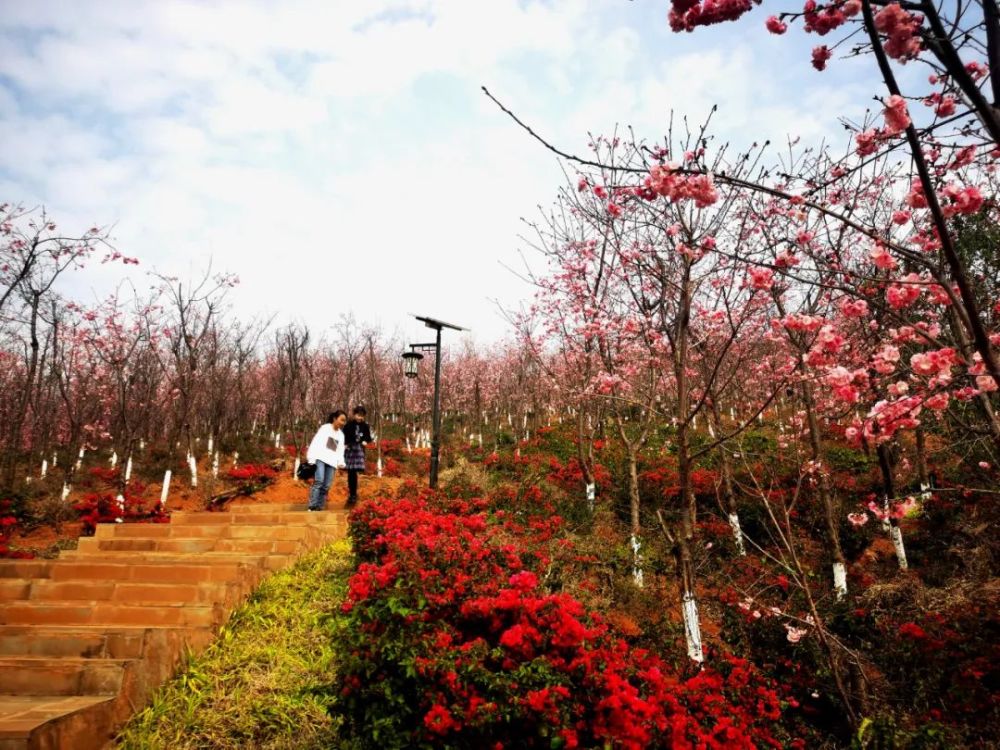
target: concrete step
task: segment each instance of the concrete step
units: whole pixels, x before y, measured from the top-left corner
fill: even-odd
[[[133,605],[104,601],[44,602],[23,600],[6,602],[0,610],[0,625],[97,625],[116,626],[125,625],[155,627],[213,627],[221,624],[225,614],[222,605],[196,605],[192,604],[166,605]]]
[[[258,512],[271,513],[294,512],[307,512],[308,507],[306,503],[286,503],[282,504],[264,503],[246,503],[248,504],[230,505],[226,512],[233,513],[251,513]],[[331,510],[337,510],[336,507]]]
[[[69,561],[125,562],[130,561],[143,564],[152,562],[185,564],[191,562],[211,562],[215,560],[227,562],[240,562],[258,567],[266,571],[282,570],[296,556],[284,554],[236,554],[228,552],[204,552],[195,554],[172,552],[139,552],[128,550],[88,550],[75,550],[61,552],[61,559]]]
[[[262,525],[296,525],[303,524],[324,526],[328,524],[346,526],[348,513],[338,510],[313,512],[293,511],[254,511],[209,513],[177,511],[171,514],[171,525],[237,525],[241,524]]]
[[[61,696],[53,695],[31,696],[0,696],[0,750],[80,750],[103,747],[111,738],[117,696]]]
[[[228,607],[235,606],[247,589],[240,581],[197,583],[158,583],[85,580],[56,581],[45,579],[24,582],[22,586],[6,588],[0,584],[0,600],[67,601],[109,601],[130,604],[173,604],[186,603],[207,604],[218,603]],[[21,583],[16,579],[7,579],[4,583]]]
[[[141,525],[102,525],[97,527],[94,539],[183,539],[220,538],[270,540],[301,540],[322,530],[309,525],[276,526],[243,524],[183,525],[167,525],[152,527]]]
[[[180,563],[173,561],[150,560],[137,563],[90,561],[78,561],[63,559],[52,561],[47,579],[54,581],[81,580],[112,581],[130,581],[152,583],[181,583],[222,582],[251,579],[255,585],[261,574],[261,559],[253,556],[254,563],[234,562],[223,559],[211,559],[206,562],[196,562]]]
[[[132,659],[190,649],[200,649],[214,638],[214,630],[210,628],[173,629],[167,628],[88,626],[66,626],[0,625],[0,656],[27,656]]]
[[[131,662],[123,659],[95,659],[75,657],[62,657],[0,656],[0,693],[7,695],[38,696],[45,695],[116,695],[122,688],[126,669]]]
[[[137,552],[158,552],[192,554],[211,552],[227,552],[265,555],[272,554],[294,554],[302,551],[303,546],[300,540],[236,539],[208,537],[203,538],[109,538],[87,537],[80,540],[76,553],[100,553],[114,551]]]
[[[0,579],[9,578],[38,578],[47,577],[52,560],[30,560],[0,559]]]

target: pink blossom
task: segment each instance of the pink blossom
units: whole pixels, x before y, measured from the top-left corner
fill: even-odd
[[[907,108],[906,102],[900,95],[891,95],[886,101],[883,113],[886,126],[885,131],[885,135],[890,136],[897,135],[902,132],[912,123]]]
[[[865,317],[868,313],[868,305],[866,301],[861,299],[855,300],[849,300],[845,299],[840,304],[840,310],[845,317],[853,317],[858,318]]]
[[[941,392],[929,397],[925,400],[924,405],[928,408],[937,411],[941,411],[947,408],[950,399],[948,393],[945,392]]]
[[[753,289],[762,290],[769,290],[773,285],[773,270],[765,268],[749,268],[750,281],[750,285]]]
[[[800,628],[785,624],[785,626],[787,633],[787,640],[791,643],[798,643],[804,635],[808,634],[808,629]]]
[[[889,385],[887,389],[890,395],[897,398],[906,395],[909,390],[909,385],[904,381],[898,381]]]
[[[897,3],[891,3],[880,10],[875,16],[875,28],[888,37],[884,47],[887,55],[903,63],[917,56],[921,48],[918,33],[922,21],[921,17],[906,11]]]
[[[832,54],[828,47],[825,45],[815,47],[812,51],[812,65],[817,71],[821,71],[825,70],[827,62],[831,58]]]
[[[927,208],[928,204],[926,196],[924,193],[921,183],[917,180],[912,182],[909,192],[905,199],[905,203],[912,208]]]
[[[959,187],[953,184],[948,184],[940,191],[943,196],[949,199],[950,203],[943,207],[944,215],[949,216],[957,214],[974,214],[980,210],[984,202],[983,196],[976,186]]]
[[[784,34],[787,30],[787,24],[782,21],[776,16],[770,16],[766,22],[766,27],[769,32],[776,35]]]
[[[923,375],[931,375],[937,372],[937,365],[928,353],[921,352],[911,356],[910,363],[911,368],[916,374]]]
[[[843,366],[836,366],[829,369],[825,378],[826,382],[832,387],[845,386],[850,384],[853,379],[853,374]]]
[[[858,513],[849,513],[847,516],[848,521],[855,527],[860,527],[865,525],[869,520],[868,514],[862,511]]]
[[[982,392],[994,392],[998,390],[998,387],[993,377],[989,375],[980,375],[976,377],[976,387]]]
[[[879,242],[870,253],[870,257],[875,266],[884,270],[892,270],[897,267],[897,262],[884,246]]]
[[[953,115],[956,110],[956,100],[954,96],[950,95],[945,95],[941,97],[935,109],[936,114],[941,117],[947,117]]]
[[[874,128],[855,133],[856,153],[862,157],[874,154],[877,149],[878,132]]]

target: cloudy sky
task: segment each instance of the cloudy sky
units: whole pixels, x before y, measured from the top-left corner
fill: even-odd
[[[559,163],[509,122],[479,91],[484,84],[546,136],[573,151],[583,151],[588,137],[627,123],[648,139],[662,134],[671,110],[699,119],[718,102],[717,134],[738,143],[796,135],[808,140],[845,138],[836,117],[863,112],[875,88],[864,78],[867,65],[847,60],[818,75],[808,65],[814,40],[795,31],[780,39],[765,33],[763,8],[740,22],[677,36],[666,25],[667,0],[288,0],[176,2],[172,0],[0,0],[0,201],[45,206],[65,230],[112,224],[118,248],[141,259],[141,269],[188,277],[211,263],[241,277],[232,301],[241,316],[257,312],[307,322],[321,333],[343,312],[408,333],[407,313],[429,314],[472,327],[479,342],[500,338],[506,326],[495,305],[516,306],[529,290],[502,266],[519,264],[521,217],[533,218],[553,197],[563,177]],[[113,271],[95,267],[75,276],[68,293],[91,299],[114,286]]]

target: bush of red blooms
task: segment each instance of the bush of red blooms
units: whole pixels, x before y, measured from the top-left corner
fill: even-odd
[[[414,497],[372,500],[353,513],[351,535],[359,565],[350,582],[338,635],[345,658],[337,667],[341,678],[331,711],[343,720],[342,731],[353,748],[445,747],[450,748],[731,748],[782,747],[768,728],[780,718],[779,697],[742,659],[720,657],[693,677],[679,674],[659,657],[615,637],[603,619],[566,594],[546,590],[543,573],[547,566],[546,544],[561,521],[530,512],[545,507],[541,492],[517,498],[527,512],[497,508],[493,499],[452,499],[425,491]]]
[[[0,501],[0,559],[6,558],[27,559],[34,557],[33,552],[11,549],[9,543],[19,522],[17,517],[10,512],[13,504],[8,501]]]
[[[150,509],[146,507],[146,500],[142,497],[143,487],[134,483],[120,496],[108,491],[89,493],[73,505],[83,523],[83,535],[93,535],[98,523],[167,523],[169,518],[163,511],[159,503],[153,503]]]
[[[247,464],[228,470],[226,475],[228,479],[241,482],[268,483],[277,477],[277,472],[269,466],[261,464]]]

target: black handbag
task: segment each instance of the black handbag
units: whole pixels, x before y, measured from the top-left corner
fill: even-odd
[[[316,472],[316,463],[301,463],[298,468],[296,476],[299,480],[306,481],[313,479]]]

